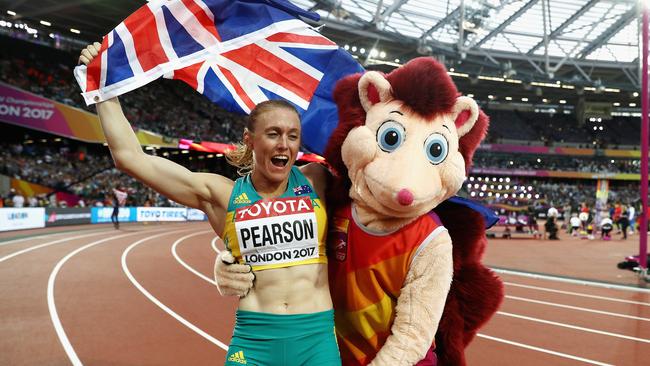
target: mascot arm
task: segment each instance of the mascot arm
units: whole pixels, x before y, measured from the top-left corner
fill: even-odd
[[[451,239],[446,230],[432,240],[419,254],[413,261],[397,301],[395,321],[391,329],[391,334],[370,365],[375,366],[413,365],[423,359],[432,345],[445,304],[447,295],[450,288],[453,271],[452,246]]]
[[[237,296],[242,297],[246,296],[252,287],[254,282],[255,276],[250,265],[240,264],[235,263],[235,259],[229,250],[223,250],[216,259],[214,271],[215,281],[219,291],[222,296]]]

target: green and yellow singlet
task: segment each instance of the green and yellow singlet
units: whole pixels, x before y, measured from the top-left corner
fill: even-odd
[[[222,237],[226,245],[238,262],[251,265],[254,270],[261,270],[316,263],[327,263],[325,240],[327,229],[327,215],[324,205],[300,170],[294,166],[289,175],[287,190],[279,198],[265,199],[258,195],[253,186],[249,175],[236,180],[230,199],[224,230]]]

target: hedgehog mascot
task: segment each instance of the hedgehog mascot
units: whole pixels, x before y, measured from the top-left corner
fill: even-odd
[[[503,283],[480,262],[486,244],[485,227],[494,223],[493,217],[482,207],[454,196],[464,183],[474,151],[487,132],[488,119],[471,98],[461,96],[443,66],[431,58],[416,58],[386,75],[373,71],[348,76],[337,83],[334,96],[339,112],[339,122],[328,143],[324,156],[333,170],[334,179],[328,191],[329,221],[328,247],[330,292],[334,303],[336,330],[343,365],[439,365],[465,365],[464,349],[479,329],[495,313],[503,298]],[[237,281],[237,273],[218,259],[215,270],[216,282],[225,287],[241,289],[246,287]]]

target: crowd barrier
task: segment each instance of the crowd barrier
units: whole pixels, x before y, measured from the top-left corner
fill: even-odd
[[[55,226],[105,223],[111,222],[111,216],[113,212],[113,207],[93,207],[91,208],[0,208],[0,231],[4,231],[39,228]],[[201,211],[196,209],[180,207],[120,207],[118,216],[121,223],[130,222],[162,222],[171,221],[175,222],[190,221],[205,221],[208,217]]]

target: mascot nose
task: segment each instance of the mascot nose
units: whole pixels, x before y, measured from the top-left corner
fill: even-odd
[[[413,201],[414,197],[412,193],[407,189],[402,189],[398,192],[397,197],[397,199],[400,204],[404,206],[406,206],[410,205]]]

